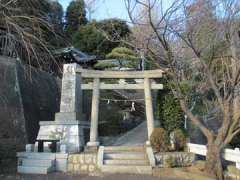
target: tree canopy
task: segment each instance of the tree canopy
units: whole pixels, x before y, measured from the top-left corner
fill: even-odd
[[[116,19],[110,19],[101,21],[98,22],[94,21],[83,26],[80,26],[77,32],[74,34],[73,39],[73,45],[78,48],[82,51],[91,54],[95,55],[99,57],[103,58],[115,48],[119,46],[120,44],[119,40],[123,38],[126,38],[130,33],[130,31],[128,25],[124,22],[120,20]]]
[[[70,37],[78,30],[79,26],[84,25],[88,22],[86,17],[86,13],[84,0],[74,0],[73,2],[72,0],[67,8],[66,15],[66,32]]]

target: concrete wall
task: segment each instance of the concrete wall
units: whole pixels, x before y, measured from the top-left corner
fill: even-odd
[[[68,157],[68,166],[67,171],[71,173],[77,173],[75,174],[85,173],[89,173],[93,172],[97,170],[97,153],[82,153],[80,154],[70,154]]]
[[[0,56],[0,159],[7,158],[13,156],[15,157],[15,152],[25,147],[25,143],[33,143],[37,135],[39,127],[38,122],[41,121],[47,121],[54,120],[54,116],[55,112],[59,111],[60,95],[60,81],[46,72],[39,71],[33,68],[30,69],[29,66],[24,66],[16,60]]]
[[[155,156],[157,167],[164,167],[168,168],[173,167],[185,167],[190,166],[194,163],[195,159],[195,155],[193,153],[181,152],[165,152],[161,153],[156,153]]]

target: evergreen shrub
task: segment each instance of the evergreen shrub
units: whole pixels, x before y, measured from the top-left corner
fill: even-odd
[[[168,151],[169,143],[169,138],[167,132],[162,128],[155,128],[152,133],[150,138],[150,142],[153,148],[158,152],[164,152]]]
[[[186,146],[186,137],[184,133],[181,129],[177,129],[173,131],[174,135],[175,143],[175,150],[178,151],[183,151]]]

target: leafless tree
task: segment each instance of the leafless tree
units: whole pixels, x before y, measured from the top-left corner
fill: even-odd
[[[168,70],[169,80],[173,83],[172,90],[179,101],[182,109],[187,115],[190,120],[201,130],[207,140],[206,172],[214,175],[219,179],[223,179],[222,156],[222,151],[240,131],[239,120],[240,120],[239,101],[240,66],[239,51],[239,22],[240,5],[238,0],[217,0],[209,1],[197,0],[193,1],[181,0],[175,0],[170,4],[166,4],[165,0],[125,0],[126,7],[130,18],[135,27],[151,27],[151,33],[144,34],[144,39],[148,39],[146,49],[147,53],[151,55],[158,64],[167,66]],[[193,102],[192,93],[201,95],[203,111],[202,114],[194,114],[191,110],[192,100]],[[183,88],[183,82],[187,85],[189,90],[186,93],[186,88]],[[208,124],[211,118],[212,125]],[[210,98],[207,94],[211,94]]]
[[[47,14],[44,10],[48,8],[47,1],[29,0],[1,0],[0,3],[0,53],[1,55],[14,57],[26,62],[27,64],[36,66],[40,68],[49,68],[50,64],[54,63],[54,59],[50,50],[47,36],[51,34],[55,37],[55,34],[52,25],[48,23],[48,18]]]
[[[85,4],[88,14],[88,18],[90,22],[92,20],[92,16],[96,10],[97,10],[98,6],[99,3],[103,3],[103,0],[85,0]]]

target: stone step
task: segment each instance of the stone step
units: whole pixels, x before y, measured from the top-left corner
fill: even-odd
[[[105,146],[104,149],[104,151],[108,152],[115,151],[123,151],[138,152],[145,152],[145,147],[143,146]]]
[[[122,165],[124,166],[118,165],[104,165],[101,167],[101,171],[105,173],[127,173],[144,174],[150,174],[151,176],[152,172],[152,167],[150,166],[128,166]]]
[[[27,166],[32,167],[30,166],[37,167],[50,167],[54,166],[54,162],[53,160],[37,159],[26,159],[28,158],[22,160],[22,166]]]
[[[19,152],[21,153],[17,153],[17,157],[19,157],[31,159],[38,159],[45,160],[43,159],[48,160],[55,160],[56,156],[56,154],[54,153],[43,153],[33,152],[29,153],[25,152]]]
[[[129,165],[133,166],[131,165],[141,166],[145,166],[149,165],[149,162],[146,160],[104,160],[104,164],[107,165]]]
[[[112,152],[110,153],[104,153],[104,160],[107,159],[123,160],[144,160],[146,159],[146,155],[144,153],[134,152],[135,153],[131,152],[123,152],[125,153],[121,152]]]
[[[29,174],[46,174],[53,171],[53,168],[49,167],[42,167],[26,166],[18,166],[18,173]]]

